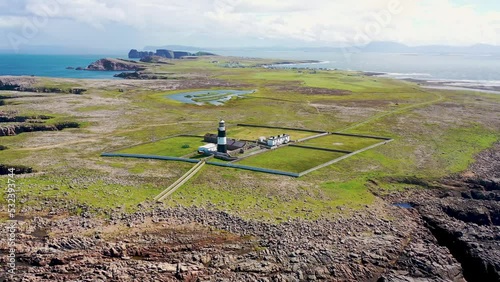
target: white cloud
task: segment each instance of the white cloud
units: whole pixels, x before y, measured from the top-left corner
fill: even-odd
[[[367,41],[391,40],[413,45],[422,44],[464,44],[487,43],[500,45],[500,11],[481,12],[473,5],[455,5],[451,0],[372,0],[361,3],[350,0],[270,0],[196,0],[175,2],[160,0],[16,0],[16,5],[24,1],[24,11],[27,17],[50,15],[53,19],[69,19],[104,30],[110,22],[123,26],[123,33],[132,32],[140,32],[153,41],[158,42],[173,35],[182,34],[187,41],[190,36],[193,40],[201,35],[227,39],[236,38],[290,39],[324,45],[336,43],[357,44]],[[0,28],[7,28],[19,23],[18,19],[0,17]],[[205,45],[217,45],[208,41]]]
[[[26,4],[26,10],[33,15],[41,17],[47,16],[57,18],[66,18],[75,20],[87,24],[91,25],[97,28],[102,28],[106,22],[125,22],[127,14],[119,7],[114,7],[109,5],[105,1],[93,0],[28,0]]]
[[[13,16],[0,16],[0,29],[5,28],[13,28],[18,27],[23,25],[23,23],[27,20],[23,17]]]

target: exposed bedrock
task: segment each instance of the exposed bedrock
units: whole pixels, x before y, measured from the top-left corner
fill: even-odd
[[[34,82],[30,81],[17,81],[14,79],[4,79],[5,81],[0,80],[0,90],[11,91],[27,92],[44,93],[65,93],[80,94],[86,91],[86,89],[75,87],[76,88],[65,89],[57,87],[53,87],[33,86]],[[0,96],[0,102],[2,102],[2,99],[8,99],[14,97],[4,96]]]
[[[445,247],[438,246],[432,235],[423,225],[416,211],[393,211],[398,220],[379,219],[375,211],[333,221],[309,221],[297,220],[276,224],[245,220],[221,211],[211,211],[199,208],[156,208],[151,211],[128,214],[117,212],[109,213],[106,220],[94,218],[82,207],[81,216],[65,218],[37,218],[25,223],[20,235],[23,239],[19,247],[19,260],[31,267],[21,266],[19,272],[30,278],[45,277],[37,281],[70,281],[74,280],[93,281],[129,281],[139,278],[143,281],[259,281],[377,281],[382,274],[387,281],[413,281],[417,279],[432,281],[463,281],[461,266],[451,255]],[[128,233],[109,234],[112,227],[125,226]],[[65,201],[60,203],[75,207],[75,203]],[[45,208],[51,204],[44,200]],[[56,214],[58,209],[51,209]]]
[[[7,175],[11,173],[11,169],[14,169],[14,174],[23,174],[32,173],[34,172],[32,168],[31,167],[15,165],[8,165],[0,164],[0,175]]]
[[[126,79],[146,79],[150,80],[163,79],[168,79],[168,77],[164,75],[159,75],[150,73],[136,72],[124,72],[119,74],[115,74],[114,77],[118,77]]]
[[[440,244],[447,247],[457,260],[461,262],[465,278],[470,282],[475,282],[500,281],[500,228],[496,227],[492,228],[485,228],[477,225],[467,224],[460,222],[447,219],[439,215],[428,215],[424,213],[423,218],[431,231]]]
[[[53,131],[62,130],[66,128],[77,128],[81,125],[75,122],[64,122],[53,125],[39,124],[28,123],[18,124],[4,126],[0,126],[0,136],[14,136],[21,133],[26,132],[49,131]]]
[[[470,282],[500,281],[500,187],[499,183],[500,173],[500,143],[496,143],[492,148],[481,153],[476,157],[477,161],[471,166],[470,170],[462,175],[453,177],[443,180],[444,187],[436,189],[425,197],[421,197],[416,200],[418,210],[429,229],[441,245],[446,246],[462,266],[465,278]]]
[[[24,122],[32,120],[34,121],[41,120],[47,120],[52,118],[53,117],[43,115],[35,116],[24,116],[8,115],[0,114],[0,123],[5,122],[3,123],[10,122]]]
[[[97,71],[135,71],[144,70],[144,67],[143,67],[136,63],[134,63],[127,61],[122,60],[105,58],[106,59],[101,59],[89,65],[86,69],[86,70]]]

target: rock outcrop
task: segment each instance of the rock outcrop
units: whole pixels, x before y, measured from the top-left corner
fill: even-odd
[[[53,125],[51,125],[32,123],[28,123],[16,124],[4,126],[0,126],[0,137],[5,136],[14,136],[18,134],[26,132],[49,131],[53,131],[62,130],[66,128],[77,128],[81,125],[75,122],[64,122]]]
[[[89,65],[86,69],[86,70],[95,71],[135,71],[144,70],[144,67],[138,64],[133,62],[116,59],[105,58],[97,61]]]
[[[150,80],[163,79],[167,79],[169,78],[165,75],[160,75],[148,73],[136,72],[122,72],[124,73],[116,74],[113,76],[116,77],[127,79],[145,79]]]
[[[153,56],[149,56],[143,57],[139,60],[142,62],[151,63],[163,64],[167,64],[171,65],[173,64],[165,61],[164,62],[164,57],[156,56],[157,55]]]
[[[53,118],[53,117],[48,116],[44,115],[32,116],[20,116],[12,114],[6,114],[0,113],[0,123],[13,122],[24,122],[32,120],[34,121],[39,120],[47,120]]]
[[[46,93],[65,93],[80,94],[86,91],[86,89],[77,87],[71,88],[70,89],[66,88],[53,87],[33,86],[34,83],[29,82],[4,79],[6,81],[0,80],[0,90],[15,91],[23,92]],[[4,99],[9,97],[1,97],[0,95],[0,99]]]
[[[133,59],[139,59],[148,56],[152,56],[156,53],[149,51],[139,51],[135,49],[131,49],[128,55],[128,58]]]
[[[35,171],[30,167],[15,165],[6,165],[0,164],[0,175],[7,175],[11,173],[11,169],[14,169],[14,174],[25,174],[32,173]]]
[[[445,179],[440,183],[435,184],[435,189],[408,195],[406,199],[398,199],[398,201],[408,201],[412,204],[421,216],[425,224],[440,244],[448,248],[450,252],[462,265],[464,277],[470,282],[500,281],[500,142],[491,149],[483,152],[476,157],[477,162],[473,164],[468,172]]]
[[[184,51],[175,51],[164,49],[159,49],[154,52],[150,51],[139,51],[135,49],[131,49],[128,55],[129,59],[143,59],[141,58],[156,56],[169,59],[182,59],[183,57],[200,56],[216,56],[218,55],[208,52],[200,51],[196,53],[192,53]]]
[[[361,281],[375,281],[384,276],[389,281],[463,281],[461,266],[451,255],[445,247],[439,247],[431,233],[427,231],[415,210],[401,210],[395,207],[387,207],[392,220],[380,219],[377,211],[364,211],[345,218],[313,221],[293,220],[277,224],[247,220],[222,212],[193,207],[160,208],[148,203],[143,204],[144,211],[128,214],[119,211],[108,213],[107,219],[101,219],[90,216],[89,208],[65,202],[67,206],[80,210],[80,216],[74,217],[36,218],[22,225],[18,260],[23,263],[17,271],[27,279],[44,278],[36,281],[69,281],[73,280],[94,281],[126,281],[137,279],[144,281]],[[111,236],[109,230],[119,229],[125,231]],[[51,208],[55,214],[68,212],[62,209]],[[43,201],[46,209],[56,202]]]

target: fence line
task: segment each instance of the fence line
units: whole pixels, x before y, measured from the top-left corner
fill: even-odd
[[[308,149],[319,150],[333,152],[349,154],[353,153],[353,151],[340,150],[336,149],[323,148],[319,147],[309,146],[293,144],[288,145],[291,147],[295,147]]]
[[[231,168],[247,170],[256,172],[260,172],[278,175],[281,175],[295,177],[299,177],[298,173],[287,172],[269,169],[255,167],[240,165],[235,164],[231,163],[208,162],[207,162],[207,164],[212,165]]]
[[[333,164],[350,157],[363,152],[388,143],[393,141],[393,139],[391,139],[373,145],[362,149],[351,153],[336,159],[323,164],[313,168],[300,173],[299,172],[299,177],[300,177],[315,171]]]
[[[248,127],[265,128],[278,129],[287,130],[300,131],[318,133],[328,133],[325,131],[311,130],[300,128],[295,128],[281,127],[269,126],[261,125],[243,124],[237,124],[237,126]]]
[[[133,158],[145,159],[162,160],[166,160],[184,162],[193,163],[197,163],[201,161],[199,160],[182,158],[165,156],[146,155],[138,154],[131,154],[111,153],[104,153],[100,155],[103,157],[112,157]]]
[[[303,142],[313,139],[319,138],[330,134],[327,132],[326,132],[316,135],[308,137],[307,137],[297,140],[297,142]]]
[[[333,132],[329,134],[335,135],[348,136],[352,137],[369,138],[373,139],[388,140],[392,140],[392,138],[386,137],[377,136],[367,135],[355,134],[343,133],[337,132]]]

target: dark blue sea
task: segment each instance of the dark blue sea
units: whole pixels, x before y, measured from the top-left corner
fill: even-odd
[[[115,58],[120,56],[114,55],[33,55],[11,54],[0,54],[0,75],[31,76],[53,77],[66,78],[99,79],[107,79],[114,78],[113,75],[121,72],[86,71],[68,70],[67,67],[86,67],[90,64],[102,58],[111,57]]]

